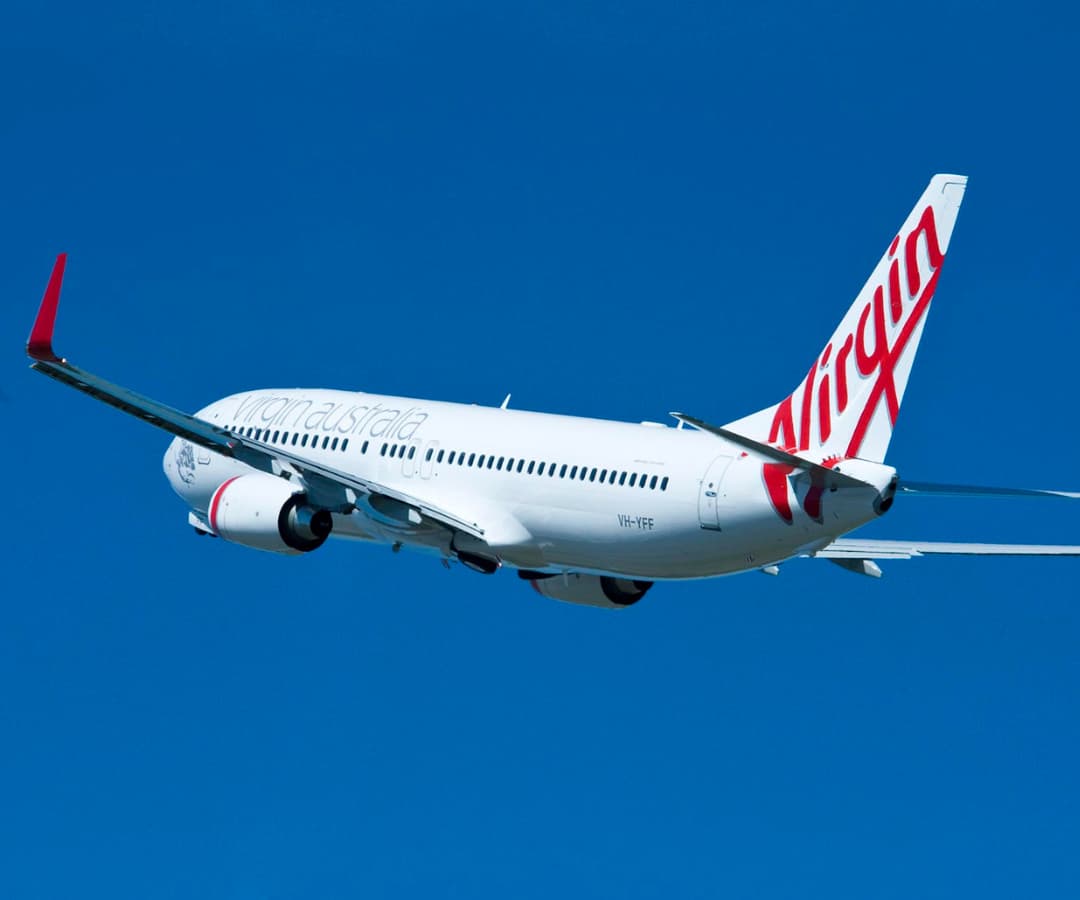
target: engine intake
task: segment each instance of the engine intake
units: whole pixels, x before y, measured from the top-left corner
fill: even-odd
[[[257,549],[286,554],[306,553],[320,547],[331,533],[333,525],[331,512],[308,505],[306,495],[294,485],[284,479],[261,473],[252,473],[227,480],[214,492],[209,507],[208,522],[216,534],[229,541]]]

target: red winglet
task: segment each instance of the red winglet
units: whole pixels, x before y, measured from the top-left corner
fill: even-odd
[[[57,258],[37,315],[26,349],[29,356],[37,360],[55,362],[64,362],[52,349],[52,340],[62,281],[66,262],[66,253],[60,253]]]

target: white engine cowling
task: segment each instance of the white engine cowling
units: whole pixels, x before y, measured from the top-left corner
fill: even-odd
[[[229,479],[219,486],[211,498],[208,514],[208,522],[215,533],[226,540],[257,549],[286,554],[310,552],[323,544],[332,530],[332,517],[328,510],[310,507],[303,491],[285,479],[262,473],[254,473]]]
[[[653,582],[612,577],[571,573],[554,575],[521,570],[519,576],[529,581],[537,592],[546,597],[570,603],[616,609],[630,606],[642,598],[652,586]]]

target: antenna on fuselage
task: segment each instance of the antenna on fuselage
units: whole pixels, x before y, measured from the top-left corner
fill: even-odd
[[[508,393],[499,408],[503,410],[507,409],[512,395]]]

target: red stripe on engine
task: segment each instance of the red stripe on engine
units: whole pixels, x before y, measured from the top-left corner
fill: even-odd
[[[211,528],[215,533],[219,532],[216,519],[221,499],[227,487],[240,476],[234,476],[221,484],[212,497],[209,509],[208,520]]]

